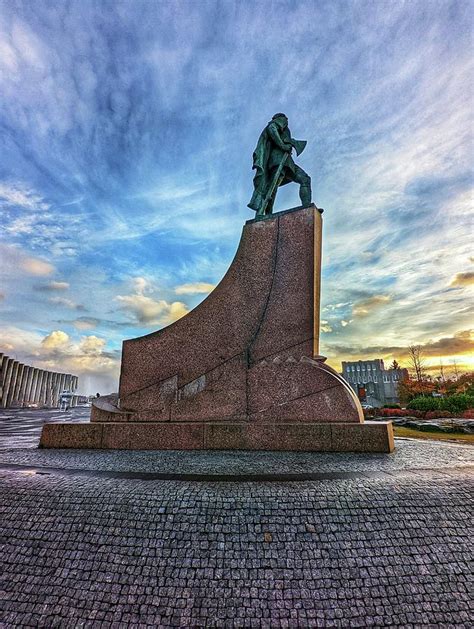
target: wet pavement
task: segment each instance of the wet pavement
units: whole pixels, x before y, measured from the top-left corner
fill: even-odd
[[[68,411],[61,411],[57,409],[0,409],[0,449],[23,448],[37,448],[39,441],[42,427],[44,423],[51,423],[66,422],[81,423],[89,421],[91,409],[86,407],[76,407]]]

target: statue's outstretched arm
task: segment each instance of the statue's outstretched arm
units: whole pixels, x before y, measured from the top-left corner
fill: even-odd
[[[273,142],[283,151],[290,152],[292,148],[291,144],[283,142],[279,133],[278,125],[273,124],[268,125],[268,132]]]

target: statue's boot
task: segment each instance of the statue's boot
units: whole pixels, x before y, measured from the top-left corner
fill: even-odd
[[[302,207],[307,207],[312,204],[311,203],[311,186],[307,185],[301,185],[300,188],[299,194],[301,201]]]

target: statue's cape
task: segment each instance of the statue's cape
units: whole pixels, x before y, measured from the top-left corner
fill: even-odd
[[[253,179],[254,187],[254,192],[248,206],[256,211],[260,209],[271,181],[273,173],[271,169],[278,166],[284,154],[282,150],[277,147],[271,139],[268,130],[269,126],[273,124],[277,126],[280,136],[284,142],[291,142],[291,133],[287,127],[283,129],[279,125],[277,120],[272,120],[267,125],[260,135],[257,145],[253,153],[253,169],[256,171]],[[291,155],[288,155],[285,167],[285,174],[281,186],[293,180],[291,176],[294,172],[295,166]]]

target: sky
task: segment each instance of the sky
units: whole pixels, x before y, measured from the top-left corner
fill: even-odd
[[[197,305],[222,278],[236,251],[243,223],[255,214],[246,207],[252,193],[251,156],[260,132],[275,112],[286,112],[294,137],[309,141],[298,162],[312,177],[314,203],[324,209],[321,351],[338,370],[342,360],[380,358],[405,364],[408,344],[421,344],[429,366],[472,370],[474,253],[472,246],[474,2],[467,0],[343,0],[317,1],[223,0],[22,2],[0,0],[0,310],[0,350],[30,365],[79,375],[81,393],[117,391],[122,339],[139,336],[169,324]],[[292,183],[279,191],[275,211],[299,205],[298,187]]]

